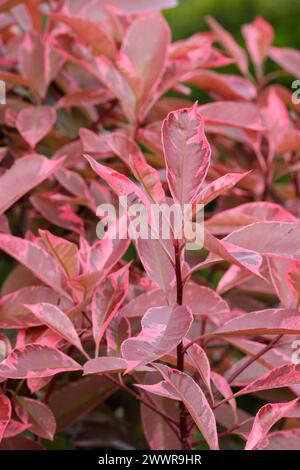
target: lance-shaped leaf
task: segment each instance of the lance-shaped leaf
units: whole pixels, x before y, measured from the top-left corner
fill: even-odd
[[[50,160],[38,154],[32,154],[18,159],[0,178],[0,214],[4,213],[10,207],[19,199],[28,192],[61,168],[65,159]]]
[[[192,363],[199,374],[206,387],[209,392],[211,397],[213,398],[213,395],[211,387],[211,370],[209,360],[205,352],[198,344],[194,343],[186,350],[186,354],[190,362]],[[184,347],[189,341],[184,341]]]
[[[141,80],[142,84],[142,95],[149,93],[162,74],[164,70],[168,52],[168,48],[170,43],[170,30],[168,25],[163,16],[158,13],[139,17],[134,21],[128,29],[122,44],[121,53],[126,56],[133,69]]]
[[[242,77],[235,75],[218,73],[210,70],[199,70],[188,73],[183,79],[187,83],[194,85],[207,92],[212,92],[225,99],[234,100],[251,100],[255,99],[257,94],[255,86],[248,80]]]
[[[225,378],[221,375],[215,372],[211,372],[211,379],[215,387],[221,395],[225,398],[230,398],[233,394],[230,386]],[[228,401],[228,402],[233,412],[235,421],[236,422],[238,421],[236,400],[233,398],[229,400]]]
[[[22,348],[16,349],[4,360],[0,364],[0,376],[2,377],[16,379],[24,379],[46,377],[50,377],[59,373],[68,371],[68,372],[80,370],[81,366],[70,357],[58,350],[50,347],[37,344],[29,344]]]
[[[36,144],[40,141],[49,133],[53,126],[56,120],[56,112],[53,107],[47,106],[30,106],[21,110],[18,114],[16,122],[16,127],[24,139],[30,146],[33,150],[35,148]]]
[[[12,409],[11,404],[11,403],[8,397],[1,393],[0,398],[0,443],[1,443],[7,427],[11,418]]]
[[[289,363],[277,367],[266,373],[250,383],[235,395],[238,396],[259,391],[285,387],[296,384],[300,384],[300,365],[298,364]]]
[[[7,439],[13,437],[14,437],[22,433],[29,428],[30,428],[30,425],[21,423],[18,421],[11,419],[8,424],[5,430],[3,438]]]
[[[148,310],[142,320],[142,329],[137,337],[128,339],[123,342],[121,347],[122,355],[126,360],[135,362],[135,365],[131,365],[128,370],[132,370],[137,367],[156,360],[174,349],[186,335],[190,328],[193,319],[191,311],[186,306],[176,306],[171,307],[167,306],[163,307],[155,307]]]
[[[278,64],[284,69],[292,75],[298,78],[300,75],[300,53],[298,50],[290,48],[274,48],[274,47],[269,50],[269,56]]]
[[[14,408],[18,416],[23,423],[30,426],[30,431],[34,434],[44,439],[53,440],[56,429],[56,423],[55,418],[52,412],[47,405],[38,400],[33,399],[25,397],[17,396],[15,399],[15,406]]]
[[[259,131],[263,130],[264,128],[259,111],[258,106],[253,103],[232,101],[219,101],[210,103],[200,106],[199,110],[205,120],[205,124],[215,124],[246,129],[246,130]]]
[[[98,356],[99,345],[109,324],[117,312],[126,295],[128,289],[129,269],[129,265],[126,266],[115,272],[108,277],[109,278],[95,290],[92,301],[92,312],[93,334],[96,347],[96,351]]]
[[[276,431],[269,433],[265,440],[256,448],[259,450],[300,450],[300,428],[295,428],[295,429]]]
[[[197,103],[192,107],[183,109],[170,113],[163,123],[162,132],[162,139],[167,169],[167,177],[170,190],[174,199],[181,205],[188,204],[195,201],[199,194],[201,186],[206,176],[210,163],[210,156],[211,152],[210,147],[204,133],[204,124],[202,115],[198,111]]]
[[[218,438],[215,417],[204,394],[199,386],[189,375],[174,369],[169,368],[161,364],[157,364],[156,367],[162,375],[164,380],[171,392],[181,400],[191,415],[195,423],[209,446],[211,450],[218,450]]]
[[[62,21],[67,25],[82,39],[90,46],[94,55],[104,55],[110,58],[114,58],[117,50],[113,39],[109,33],[109,30],[104,27],[104,23],[96,22],[86,18],[82,18],[59,13],[51,13],[50,17],[57,21]]]
[[[292,309],[279,308],[277,309],[268,309],[249,313],[240,316],[228,322],[216,331],[215,334],[228,335],[237,335],[241,336],[250,335],[279,334],[288,334],[295,335],[300,334],[300,318],[299,311]]]
[[[242,48],[238,44],[230,33],[223,28],[215,19],[211,17],[207,17],[206,20],[216,37],[219,42],[230,56],[235,59],[239,68],[243,74],[248,75],[248,62],[246,54]]]
[[[256,17],[252,23],[244,24],[242,27],[242,33],[245,39],[247,46],[249,52],[254,65],[259,76],[262,72],[262,65],[266,58],[268,54],[268,50],[272,43],[274,38],[274,31],[271,25],[264,18],[260,17]]]
[[[268,258],[268,267],[272,282],[277,294],[283,306],[287,308],[297,308],[300,298],[300,260],[294,260],[277,258]]]
[[[67,297],[69,296],[65,291],[63,286],[64,286],[66,280],[62,271],[54,258],[49,253],[36,243],[17,237],[10,235],[0,234],[0,249],[4,251],[11,256],[28,269],[38,278],[50,287],[51,287],[57,292]]]
[[[67,299],[62,299],[60,295],[53,290],[45,286],[28,286],[1,297],[0,304],[0,328],[8,329],[19,328],[26,328],[43,324],[23,305],[31,302],[35,303],[46,302],[51,304],[58,305],[62,308],[70,309],[72,305]]]
[[[95,374],[99,375],[107,373],[120,373],[126,371],[130,366],[130,361],[125,360],[125,359],[113,356],[105,356],[101,357],[97,357],[88,361],[84,365],[84,375],[88,375]],[[140,371],[145,372],[153,371],[154,370],[147,366],[143,366],[135,368],[136,373]]]
[[[297,398],[291,402],[283,403],[267,404],[262,407],[258,412],[255,417],[253,425],[249,436],[247,440],[245,450],[255,450],[263,440],[273,425],[275,425],[280,419],[284,418],[289,411],[294,408],[300,398]]]
[[[221,194],[226,191],[232,188],[242,179],[251,172],[246,172],[244,173],[228,173],[219,178],[206,186],[200,193],[197,200],[197,204],[205,204],[205,205],[209,203],[216,198]]]
[[[39,230],[39,233],[43,242],[45,246],[49,252],[57,261],[68,278],[77,276],[79,273],[79,267],[78,250],[77,246],[73,243],[63,238],[55,236],[47,230]]]
[[[174,257],[174,250],[170,240],[158,240],[154,238],[144,239],[139,237],[136,241],[136,245],[138,253],[145,270],[150,278],[154,280],[161,289],[166,293],[170,291],[175,279],[175,273],[173,261]]]
[[[42,302],[42,303],[31,305],[25,305],[38,319],[41,322],[47,326],[56,333],[71,344],[77,348],[82,352],[84,352],[79,337],[75,328],[72,322],[69,318],[64,312],[54,305],[47,303]]]

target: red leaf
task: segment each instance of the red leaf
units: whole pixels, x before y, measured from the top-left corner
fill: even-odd
[[[262,66],[268,54],[269,48],[273,42],[274,36],[274,32],[272,27],[264,18],[260,17],[256,17],[252,23],[242,25],[242,32],[244,37],[247,44],[247,47],[254,65],[255,65],[258,75],[262,75]]]
[[[10,399],[3,394],[1,394],[0,397],[0,444],[5,433],[5,431],[8,425],[11,418],[12,409]]]
[[[40,401],[33,399],[25,397],[17,396],[15,399],[15,410],[18,416],[24,424],[30,425],[30,431],[34,434],[42,438],[46,439],[53,440],[55,434],[56,428],[56,423],[55,418],[51,410],[45,404]]]

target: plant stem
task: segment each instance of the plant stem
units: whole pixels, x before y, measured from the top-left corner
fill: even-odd
[[[177,304],[182,306],[183,300],[183,284],[181,266],[181,251],[182,249],[179,245],[178,239],[174,241],[175,257],[175,272],[176,276],[177,296]],[[180,438],[182,446],[182,450],[186,450],[190,449],[190,446],[188,440],[189,435],[187,423],[187,412],[184,404],[181,400],[179,403],[179,424]],[[182,341],[177,347],[177,369],[182,372],[184,369],[184,349]]]

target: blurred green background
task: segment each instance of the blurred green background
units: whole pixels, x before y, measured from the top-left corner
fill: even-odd
[[[225,28],[229,30],[240,43],[242,43],[240,29],[241,23],[250,22],[257,16],[262,16],[269,21],[273,25],[276,34],[275,45],[289,47],[300,48],[300,0],[178,0],[179,5],[176,8],[166,11],[165,15],[168,20],[173,32],[173,40],[187,37],[196,32],[208,30],[205,21],[205,15],[213,15]]]

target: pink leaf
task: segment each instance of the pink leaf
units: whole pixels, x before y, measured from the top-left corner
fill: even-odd
[[[52,376],[62,372],[80,370],[81,366],[68,356],[56,349],[36,344],[29,344],[22,348],[14,350],[5,360],[0,363],[0,376],[15,379],[22,379],[46,377]]]
[[[270,432],[265,440],[258,446],[258,450],[300,450],[300,431],[299,427],[294,429]]]
[[[219,101],[206,104],[199,107],[199,109],[204,119],[206,124],[216,124],[256,131],[260,131],[264,129],[258,108],[255,104],[246,102],[224,101]]]
[[[211,17],[207,17],[207,22],[212,30],[218,41],[223,47],[228,54],[236,61],[239,68],[244,75],[248,75],[248,62],[247,57],[244,51],[237,43],[231,34],[222,27],[215,19]]]
[[[45,180],[62,167],[65,160],[64,158],[56,160],[50,160],[38,154],[32,154],[16,160],[12,167],[7,170],[0,178],[0,214],[4,213],[10,207],[25,194]]]
[[[106,373],[120,373],[125,371],[131,366],[131,362],[126,360],[122,358],[111,356],[113,357],[107,356],[102,356],[104,357],[99,357],[92,359],[88,361],[84,364],[84,375],[96,374],[100,375]],[[136,367],[135,370],[137,372],[142,371],[144,372],[152,370],[146,366]]]
[[[34,303],[47,302],[51,304],[58,305],[63,308],[70,308],[72,304],[66,299],[61,299],[61,296],[51,289],[44,286],[32,286],[28,287],[25,287],[1,297],[0,304],[0,328],[10,329],[17,328],[26,328],[43,324],[23,305],[31,302]]]
[[[175,306],[173,307],[158,307],[149,309],[146,313],[142,320],[142,330],[137,337],[128,339],[124,341],[121,348],[123,357],[129,361],[134,361],[135,365],[129,367],[129,371],[138,366],[143,365],[156,360],[174,349],[188,332],[192,322],[192,315],[189,309],[184,306]]]
[[[169,368],[161,364],[155,365],[163,377],[170,390],[182,401],[192,417],[195,423],[205,439],[211,450],[218,450],[218,438],[215,417],[204,394],[201,389],[192,378],[184,373],[174,369]]]
[[[25,397],[17,396],[15,399],[15,410],[18,416],[24,424],[30,425],[30,431],[34,434],[44,439],[53,440],[55,434],[56,428],[56,423],[55,418],[51,410],[45,404],[40,401],[33,399]]]
[[[250,101],[256,98],[256,94],[257,94],[255,86],[248,80],[242,77],[235,75],[218,73],[210,70],[196,70],[198,71],[193,71],[184,76],[183,81],[198,87],[206,92],[215,94],[222,98],[230,100],[243,100]]]
[[[39,234],[46,248],[49,252],[57,261],[68,278],[77,276],[79,273],[79,267],[78,250],[77,246],[73,243],[63,238],[55,236],[47,230],[39,230]]]
[[[159,79],[164,71],[170,40],[170,32],[169,27],[163,16],[158,13],[153,14],[140,17],[135,20],[128,29],[122,44],[121,53],[127,57],[133,69],[137,74],[141,81],[142,85],[142,92],[140,98],[150,92],[155,84]]]
[[[211,387],[211,370],[209,360],[205,352],[198,344],[194,343],[186,350],[187,357],[194,366],[200,376],[211,396],[213,399],[213,395]],[[189,342],[185,341],[184,346]]]
[[[282,67],[293,76],[298,77],[300,76],[300,53],[298,50],[290,48],[276,48],[272,47],[269,52],[269,56],[278,64]]]
[[[69,318],[64,312],[54,305],[47,303],[42,302],[42,303],[31,305],[25,305],[38,319],[39,321],[47,326],[57,334],[81,351],[83,351],[80,339],[72,322]]]
[[[1,394],[0,397],[0,443],[1,443],[7,427],[11,418],[12,409],[10,399],[3,394]]]
[[[244,173],[228,173],[219,178],[211,183],[210,183],[203,189],[201,191],[198,197],[197,202],[199,204],[205,204],[205,205],[209,203],[216,198],[221,194],[232,188],[242,179],[250,173],[246,172]]]
[[[221,375],[215,372],[211,372],[211,379],[214,385],[218,391],[224,398],[230,398],[233,394],[230,386],[225,378]],[[234,398],[229,400],[228,401],[228,402],[233,412],[235,421],[236,422],[238,421],[236,400]]]
[[[128,289],[129,265],[126,266],[111,274],[94,292],[92,303],[92,312],[93,334],[96,346],[97,355],[98,355],[99,345],[109,324],[117,312],[125,297]]]
[[[44,138],[50,131],[55,123],[56,119],[56,112],[53,107],[45,106],[29,106],[20,111],[18,114],[16,122],[16,127],[24,139],[30,146],[33,150],[35,148],[36,144]]]
[[[199,194],[201,186],[207,173],[210,162],[210,147],[204,133],[204,127],[203,118],[197,109],[197,103],[193,107],[183,109],[170,113],[163,123],[162,134],[162,138],[167,169],[167,174],[168,182],[173,198],[182,205],[191,203],[195,201]]]
[[[274,36],[274,32],[272,27],[264,18],[260,17],[256,17],[252,23],[242,25],[242,32],[246,42],[247,46],[249,52],[254,65],[255,65],[258,75],[262,74],[262,65],[267,57],[269,48],[273,42]]]
[[[228,335],[237,335],[241,336],[250,335],[279,334],[288,334],[295,335],[300,334],[300,319],[299,312],[295,309],[289,309],[280,308],[276,309],[267,309],[242,315],[229,321],[216,331],[215,334]]]
[[[57,292],[68,298],[68,294],[64,291],[65,278],[59,266],[46,250],[37,244],[14,236],[4,234],[0,234],[0,249],[1,249],[14,258],[28,269],[37,277],[50,287],[51,287]]]
[[[254,423],[246,444],[245,450],[255,450],[263,440],[272,426],[285,416],[288,411],[295,407],[296,403],[298,402],[299,398],[297,398],[291,402],[283,403],[267,404],[262,407],[258,412],[255,417]]]

